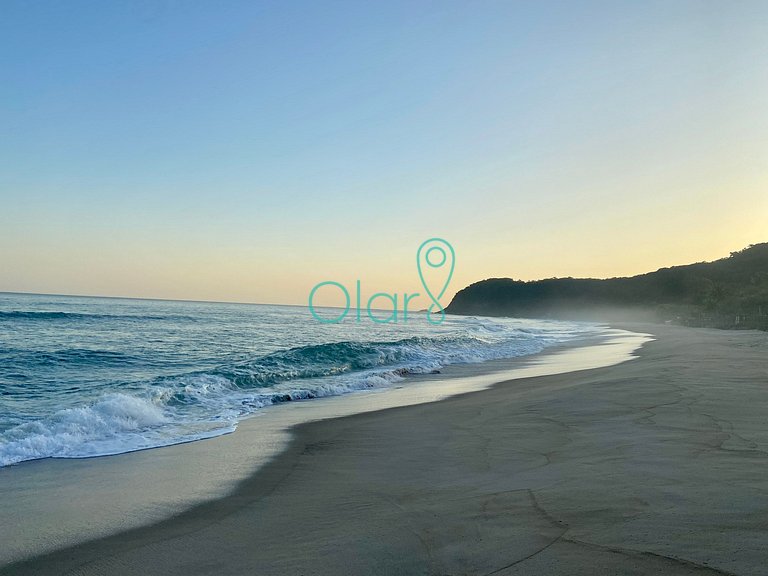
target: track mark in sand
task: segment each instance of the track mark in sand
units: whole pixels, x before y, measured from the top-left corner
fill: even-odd
[[[574,545],[634,558],[651,558],[683,567],[705,574],[725,576],[739,576],[726,570],[698,563],[685,559],[645,550],[639,550],[606,546],[564,536],[570,529],[567,523],[552,516],[539,502],[533,490],[526,489],[534,509],[552,524],[562,529],[560,534],[544,546],[532,553],[509,564],[485,574],[484,576],[493,576],[531,559],[559,542],[569,543]]]
[[[550,542],[538,550],[523,558],[517,560],[507,565],[487,573],[482,576],[491,576],[499,573],[515,566],[528,560],[544,551],[562,539],[562,536],[567,532],[566,528],[562,533]]]
[[[736,432],[733,422],[724,418],[720,418],[705,412],[699,413],[710,420],[726,437],[719,445],[715,446],[715,449],[727,452],[734,452],[765,457],[768,453],[766,450],[761,448],[758,443]],[[746,445],[746,448],[725,448],[724,443],[730,439],[738,441]]]
[[[429,564],[431,565],[435,564],[432,545],[417,527],[410,521],[410,517],[413,511],[400,504],[395,499],[382,495],[378,495],[381,499],[403,512],[404,516],[403,520],[406,526],[406,529],[416,537],[427,554],[427,559]]]
[[[713,575],[730,576],[738,576],[737,574],[718,568],[698,563],[685,559],[644,550],[637,550],[618,547],[606,546],[571,538],[561,538],[561,541],[588,548],[636,558],[649,557],[668,562],[681,566]]]
[[[541,548],[522,558],[517,559],[511,563],[487,573],[482,576],[492,576],[529,560],[535,556],[541,553],[562,539],[569,529],[568,524],[555,518],[546,511],[539,503],[533,490],[529,489],[525,489],[531,501],[532,507],[544,518],[549,522],[561,529],[561,532],[552,540]]]

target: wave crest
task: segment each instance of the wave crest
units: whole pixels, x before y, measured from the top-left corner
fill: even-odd
[[[573,330],[538,329],[527,326],[511,327],[487,319],[467,318],[462,321],[463,334],[432,337],[411,337],[393,341],[345,341],[290,348],[202,372],[194,372],[135,383],[120,392],[107,392],[89,404],[57,411],[44,418],[19,424],[0,433],[0,466],[44,457],[85,457],[120,453],[205,438],[233,431],[240,419],[266,406],[292,401],[339,395],[354,391],[388,386],[410,374],[430,372],[450,364],[475,362],[533,354],[551,344],[565,340],[576,334]],[[71,349],[57,352],[51,361],[83,362],[94,361],[118,364],[129,359],[90,350]]]

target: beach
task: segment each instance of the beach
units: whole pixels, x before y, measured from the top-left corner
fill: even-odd
[[[764,574],[768,559],[768,427],[764,421],[768,408],[768,334],[647,325],[620,327],[653,335],[632,360],[612,366],[502,381],[486,389],[427,402],[300,424],[272,458],[222,496],[197,503],[162,520],[6,565],[1,574],[248,574],[271,575],[322,574],[501,574]],[[214,451],[219,438],[187,445],[198,451]],[[179,453],[183,446],[146,451],[142,455]]]
[[[0,4],[2,158],[0,228],[0,576],[768,576],[768,145],[768,1],[712,2],[311,2],[73,2],[9,0]]]

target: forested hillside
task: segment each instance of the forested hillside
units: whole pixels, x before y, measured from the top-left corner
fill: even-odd
[[[606,320],[643,319],[697,326],[768,329],[768,242],[751,246],[720,260],[666,268],[633,277],[604,279],[557,278],[534,281],[518,281],[508,278],[492,278],[475,283],[459,291],[446,309],[447,313],[477,315]]]

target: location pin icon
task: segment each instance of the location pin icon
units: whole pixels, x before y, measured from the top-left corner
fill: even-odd
[[[417,252],[417,268],[421,282],[432,303],[428,309],[427,319],[432,324],[441,324],[445,318],[445,312],[439,300],[445,294],[453,274],[455,265],[455,252],[450,243],[440,238],[430,238],[420,245]],[[434,281],[429,282],[425,276],[425,270],[431,279],[435,277],[444,279],[439,290],[430,289],[430,283],[434,289],[438,284]],[[439,320],[433,320],[432,315],[438,310],[440,315]],[[434,270],[440,274],[429,273]]]

